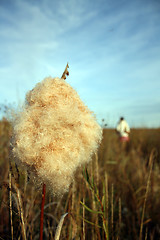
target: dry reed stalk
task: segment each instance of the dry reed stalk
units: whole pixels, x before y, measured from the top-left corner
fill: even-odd
[[[70,212],[71,206],[70,207],[71,203],[70,205],[71,199],[71,197],[72,193],[70,188],[69,190],[69,194],[68,192],[67,198],[65,202],[64,211],[66,212]]]
[[[82,222],[81,218],[79,217],[81,213],[81,208],[79,203],[76,209],[76,217],[77,215],[76,221],[78,226],[81,226]],[[81,200],[81,194],[79,190],[78,199],[78,204]],[[78,237],[77,238],[78,240]]]
[[[28,224],[30,234],[30,238],[32,238],[34,226],[33,222],[34,224],[33,210],[36,197],[36,194],[34,194],[34,188],[32,185],[30,192],[30,207],[28,215],[29,221],[30,219],[30,224]]]
[[[22,234],[23,232],[22,236],[24,240],[27,240],[26,236],[26,232],[24,220],[24,217],[22,205],[22,201],[21,197],[20,192],[17,186],[15,184],[15,189],[17,194],[18,204],[20,213],[21,221]]]
[[[73,181],[72,188],[72,200],[71,211],[73,212],[74,211],[75,201],[75,193],[76,189],[75,185],[75,181]]]
[[[95,201],[95,195],[93,191],[91,192],[92,202],[92,209],[95,211],[97,211],[97,209]],[[96,223],[94,224],[97,225],[98,225],[98,216],[96,219],[96,215],[93,215],[92,213],[92,222]],[[95,170],[94,166],[94,162],[92,162],[91,167],[91,178],[94,178],[94,174],[93,174],[94,172],[94,168]],[[97,226],[95,226],[96,234],[97,232],[98,239],[100,238],[100,234],[99,229]],[[92,238],[93,240],[96,239],[95,232],[94,234],[94,230],[92,227]]]
[[[11,173],[9,170],[9,195],[10,209],[10,218],[11,230],[11,234],[12,240],[13,240],[13,225],[12,210],[12,191],[11,190],[12,186],[12,182],[10,181],[12,181],[11,177]]]
[[[48,219],[47,222],[49,231],[48,236],[49,234],[49,239],[53,240],[53,235],[50,221]],[[49,212],[53,211],[51,209],[51,207],[52,205],[56,203],[52,202],[52,199],[50,195],[49,197],[49,205],[48,203]],[[45,205],[45,209],[46,207],[48,205]],[[54,210],[54,212],[55,212],[55,211]]]
[[[77,226],[77,225],[76,221],[71,213],[70,214],[72,225],[72,239],[75,239],[77,234],[77,229],[78,231]]]
[[[26,198],[26,200],[23,196],[25,209],[24,215],[26,228],[27,230],[27,226],[29,230],[30,223],[27,222],[29,222],[28,219],[29,221],[28,217],[29,219],[29,214],[31,202],[27,199],[27,195]],[[28,235],[30,230],[28,231],[26,231],[26,236],[28,240]]]
[[[83,206],[83,240],[85,240],[85,220],[84,222],[85,216],[85,208]],[[83,204],[85,204],[85,197],[83,197]]]
[[[112,240],[114,239],[113,232],[113,228],[114,224],[113,226],[114,222],[114,206],[113,202],[114,196],[114,186],[112,183],[111,190],[111,222],[112,236]]]
[[[44,210],[45,198],[46,190],[46,186],[47,185],[43,184],[42,197],[41,209],[40,222],[40,238],[38,239],[43,240],[43,224]]]
[[[105,171],[105,174],[103,184],[103,191],[102,204],[103,208],[102,206],[103,214],[103,227],[105,234],[105,239],[109,240],[109,236],[108,223],[108,183],[107,174]]]
[[[18,176],[15,176],[16,183],[19,184],[20,176],[19,170],[17,164],[15,162],[15,167],[17,175]]]
[[[121,212],[122,208],[121,203],[121,198],[119,198],[119,228],[118,232],[120,236],[121,228],[121,223],[122,211]]]
[[[98,156],[97,151],[95,154],[95,166],[96,164],[95,168],[96,180],[97,187],[99,184],[99,169]]]
[[[148,168],[150,168],[150,166],[153,160],[154,163],[155,161],[156,163],[157,155],[158,157],[158,152],[156,148],[153,148],[150,155],[149,159]],[[155,181],[155,174],[151,174],[151,178],[150,182],[151,180],[150,186],[151,184],[151,195],[153,198],[154,194],[155,190],[154,192],[155,183],[154,185]]]
[[[75,193],[76,189],[75,185],[75,181],[73,181],[72,187],[71,190],[71,194],[72,192],[71,197],[71,211],[70,209],[71,213],[70,211],[71,220],[72,220],[72,213],[73,213],[75,209],[76,197]],[[74,227],[72,223],[73,223],[73,221],[70,221],[71,225],[70,223],[70,237],[73,238],[74,232]]]
[[[28,227],[30,236],[30,240],[33,240],[32,233],[33,230],[31,226],[30,225],[29,223]]]
[[[146,189],[144,201],[142,213],[141,220],[140,230],[139,239],[140,240],[142,239],[142,234],[143,228],[144,216],[145,212],[146,204],[147,199],[149,190],[150,180],[152,171],[153,163],[153,150],[150,155],[150,161],[149,159],[150,167],[149,173],[148,177]]]
[[[146,240],[147,240],[148,230],[146,227],[145,239]]]
[[[25,198],[26,192],[28,180],[28,175],[27,171],[25,171],[24,176],[25,177],[24,180],[24,200]]]
[[[71,215],[71,204],[72,192],[70,187],[69,191],[66,201],[65,200],[64,212],[70,213]],[[70,232],[71,227],[71,223],[69,226],[69,223],[67,229],[66,227],[67,231],[67,240],[69,240],[71,237],[71,233],[70,235],[71,230]]]
[[[47,220],[48,230],[48,239],[53,240],[53,236],[51,227],[50,222],[51,221]]]
[[[106,172],[105,173],[105,185],[106,199],[106,219],[108,223],[109,221],[109,200],[108,187],[108,176]]]

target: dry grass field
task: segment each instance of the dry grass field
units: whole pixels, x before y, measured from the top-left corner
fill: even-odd
[[[97,155],[93,156],[93,161],[87,166],[83,166],[75,175],[75,181],[70,187],[69,192],[62,197],[54,197],[47,187],[44,211],[44,228],[43,239],[55,239],[55,234],[57,226],[63,214],[68,213],[64,220],[61,232],[60,239],[91,240],[99,240],[103,239],[118,240],[139,240],[160,239],[160,129],[131,129],[131,140],[125,148],[121,146],[113,129],[104,129],[103,134],[103,140]],[[0,239],[11,240],[25,239],[34,240],[39,239],[40,214],[42,189],[38,189],[28,173],[16,166],[9,151],[9,142],[11,131],[10,125],[4,118],[0,123]]]

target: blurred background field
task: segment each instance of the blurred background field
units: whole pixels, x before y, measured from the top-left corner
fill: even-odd
[[[48,188],[45,204],[44,213],[44,239],[54,239],[56,228],[62,215],[67,212],[62,228],[60,239],[87,239],[95,240],[108,239],[117,240],[160,239],[160,215],[159,211],[160,207],[160,129],[131,129],[130,142],[122,149],[114,129],[106,129],[103,130],[103,140],[97,155],[93,156],[93,161],[87,166],[82,167],[75,175],[75,180],[70,188],[69,192],[62,197],[54,197]],[[30,178],[28,173],[16,166],[10,154],[10,147],[9,142],[12,129],[7,120],[4,117],[0,122],[0,239],[39,239],[40,212],[41,202],[41,189],[37,188]]]

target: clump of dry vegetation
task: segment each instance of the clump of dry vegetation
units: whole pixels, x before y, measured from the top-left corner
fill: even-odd
[[[131,140],[124,150],[122,151],[115,133],[114,129],[105,129],[103,132],[103,140],[99,150],[98,155],[93,156],[94,160],[81,169],[76,174],[76,179],[70,187],[68,192],[61,198],[53,196],[47,191],[46,201],[44,209],[44,239],[54,239],[56,229],[62,215],[67,212],[69,213],[64,219],[61,235],[60,239],[91,239],[95,240],[112,239],[135,240],[140,239],[155,240],[160,238],[160,222],[159,218],[160,200],[160,171],[159,167],[160,155],[160,129],[131,129]],[[41,192],[36,189],[31,180],[28,173],[15,165],[11,158],[9,164],[9,140],[12,128],[5,118],[0,123],[0,138],[1,142],[0,149],[0,229],[0,239],[39,239],[39,222],[41,198]]]
[[[83,103],[75,90],[63,79],[49,77],[37,84],[33,90],[28,92],[26,96],[26,103],[22,111],[15,114],[11,122],[13,126],[13,143],[12,141],[14,155],[22,164],[39,177],[42,183],[44,182],[50,185],[54,195],[63,193],[67,191],[77,168],[83,164],[87,163],[91,160],[91,156],[96,152],[102,137],[102,131],[91,111]]]

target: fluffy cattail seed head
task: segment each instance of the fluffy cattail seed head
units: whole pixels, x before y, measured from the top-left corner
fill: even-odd
[[[32,170],[40,177],[41,181],[49,184],[52,188],[54,194],[60,194],[67,191],[77,168],[83,164],[88,163],[91,159],[92,154],[96,151],[102,137],[102,132],[101,128],[97,123],[93,114],[84,104],[79,97],[77,93],[67,82],[62,79],[48,77],[36,85],[34,89],[28,92],[26,96],[26,102],[22,111],[16,114],[12,122],[13,126],[13,152],[17,159],[25,166]]]

